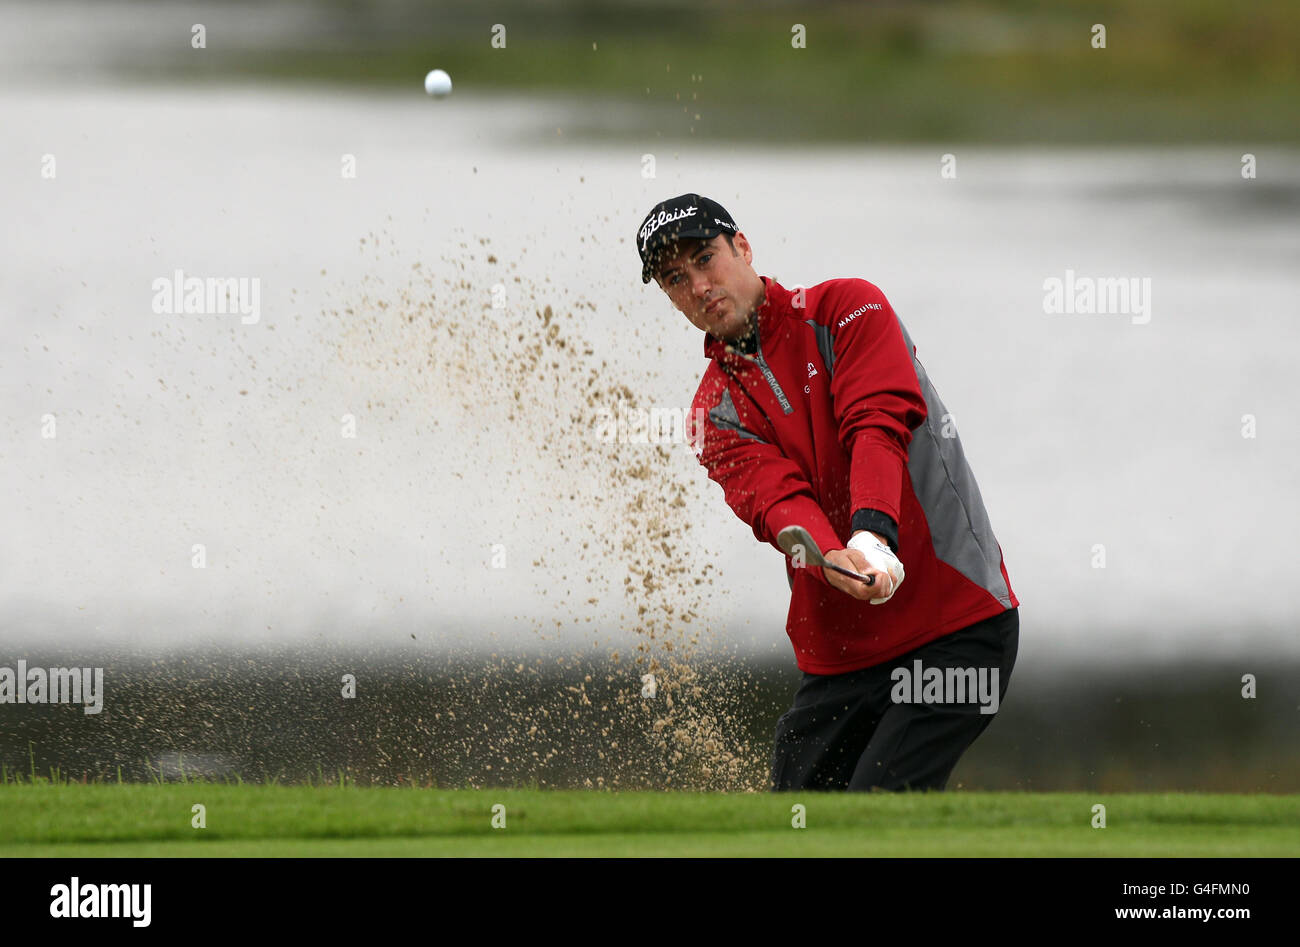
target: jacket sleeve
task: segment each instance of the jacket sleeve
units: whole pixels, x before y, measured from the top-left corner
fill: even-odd
[[[779,549],[775,538],[787,525],[800,525],[807,529],[822,551],[844,548],[844,544],[815,498],[810,485],[798,466],[758,432],[750,429],[741,418],[729,389],[724,383],[718,382],[697,394],[691,415],[690,440],[699,462],[706,468],[709,478],[721,486],[726,502],[741,520],[749,525],[757,539]],[[809,570],[818,580],[828,585],[820,567]]]
[[[898,319],[881,290],[863,279],[844,280],[830,321],[834,357],[831,392],[839,439],[850,458],[850,509],[880,511],[899,523],[903,479],[913,431],[927,419],[927,406],[918,382],[911,349],[906,344]]]

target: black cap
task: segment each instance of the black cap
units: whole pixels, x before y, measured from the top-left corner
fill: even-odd
[[[649,283],[660,260],[661,251],[681,239],[690,238],[708,239],[722,233],[738,233],[738,227],[724,208],[719,204],[698,194],[688,193],[664,201],[652,208],[639,229],[637,237],[638,248],[643,267],[642,275],[643,283]]]

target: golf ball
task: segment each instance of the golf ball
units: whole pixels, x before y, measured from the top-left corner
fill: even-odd
[[[450,94],[452,87],[451,79],[448,73],[441,69],[434,69],[426,75],[424,84],[426,92],[430,95],[438,97],[444,97]]]

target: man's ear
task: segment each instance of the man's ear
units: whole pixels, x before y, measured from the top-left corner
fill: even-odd
[[[740,256],[745,259],[746,263],[752,263],[752,248],[743,233],[738,232],[733,239],[734,247]]]

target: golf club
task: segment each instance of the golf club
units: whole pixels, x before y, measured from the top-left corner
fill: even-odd
[[[833,564],[827,561],[813,538],[803,526],[791,525],[781,530],[777,538],[777,543],[787,555],[794,557],[796,547],[803,547],[803,558],[806,564],[825,568],[862,581],[870,586],[874,585],[874,576],[865,576]]]

